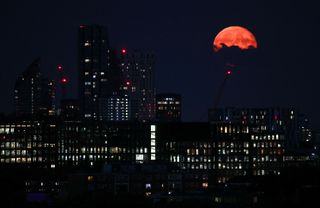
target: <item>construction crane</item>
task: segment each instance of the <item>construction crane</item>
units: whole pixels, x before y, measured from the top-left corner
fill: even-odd
[[[59,75],[59,81],[61,85],[61,98],[62,100],[65,99],[66,93],[66,84],[68,83],[68,79],[64,76],[64,71],[62,66],[60,65],[57,66],[57,67]]]
[[[216,109],[218,106],[221,100],[224,90],[225,87],[228,79],[230,79],[231,75],[233,74],[233,70],[235,67],[235,65],[233,64],[226,64],[225,67],[225,71],[224,78],[221,84],[220,84],[218,92],[214,100],[214,105],[213,103],[212,109]],[[206,117],[208,112],[206,112],[202,114],[200,118],[202,120]]]
[[[213,109],[216,109],[218,106],[221,100],[224,90],[226,84],[228,79],[230,78],[233,72],[233,70],[235,66],[236,65],[230,64],[226,64],[226,69],[225,73],[224,78],[220,86],[216,97],[215,98],[214,102]]]

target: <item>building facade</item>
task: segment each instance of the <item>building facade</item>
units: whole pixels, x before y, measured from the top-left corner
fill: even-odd
[[[174,122],[138,122],[134,121],[120,122],[110,122],[91,120],[64,119],[50,120],[14,120],[0,121],[0,165],[10,164],[19,165],[34,165],[38,167],[67,170],[81,168],[88,170],[95,168],[101,169],[104,164],[145,164],[154,163],[166,165],[170,171],[177,173],[193,187],[207,187],[211,184],[218,183],[224,183],[233,178],[241,176],[251,176],[280,175],[283,167],[289,164],[298,165],[307,160],[311,164],[313,159],[308,155],[292,152],[290,140],[296,138],[290,136],[298,132],[300,128],[292,129],[291,124],[295,118],[294,110],[262,109],[216,109],[210,112],[210,122],[198,123]]]
[[[297,138],[299,131],[297,124],[297,113],[295,109],[277,108],[224,108],[222,109],[214,109],[209,111],[209,120],[211,127],[211,135],[214,141],[216,165],[215,163],[218,182],[225,182],[232,177],[241,176],[257,176],[273,174],[276,175],[281,174],[281,170],[284,166],[284,157],[286,151],[294,151],[297,147]]]
[[[110,121],[129,121],[129,120],[131,116],[129,97],[126,95],[112,95],[114,96],[110,96],[107,100],[107,120]]]
[[[2,121],[0,125],[0,136],[1,140],[0,145],[0,161],[1,165],[6,165],[10,166],[36,168],[41,168],[50,169],[56,167],[57,157],[57,135],[56,133],[58,129],[57,128],[56,122],[45,121],[29,120],[18,120],[14,121],[12,120],[5,122]]]

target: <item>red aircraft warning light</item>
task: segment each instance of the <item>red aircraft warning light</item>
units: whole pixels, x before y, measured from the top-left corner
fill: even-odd
[[[227,70],[226,73],[227,77],[228,76],[232,74],[232,70]]]
[[[127,51],[124,47],[121,51],[122,54],[126,54]]]
[[[125,82],[126,86],[130,86],[131,84],[131,82],[129,81],[127,81]]]
[[[57,67],[58,71],[62,71],[62,69],[63,69],[61,65],[58,65]]]
[[[61,79],[61,83],[63,84],[66,84],[68,82],[67,77],[66,79],[65,77]]]

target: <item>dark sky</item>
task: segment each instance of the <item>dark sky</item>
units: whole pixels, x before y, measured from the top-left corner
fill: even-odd
[[[1,112],[13,112],[13,89],[16,77],[37,57],[41,57],[43,73],[52,78],[56,77],[55,66],[61,62],[72,78],[69,91],[74,95],[76,91],[77,30],[79,25],[93,23],[106,25],[109,30],[111,46],[118,48],[124,47],[128,48],[153,49],[157,55],[156,74],[156,85],[159,92],[174,92],[181,93],[183,98],[183,120],[188,121],[205,120],[207,109],[213,105],[213,100],[223,79],[224,71],[216,66],[212,45],[213,38],[223,28],[232,25],[244,26],[255,34],[259,47],[259,57],[254,66],[239,70],[228,81],[220,105],[227,106],[267,107],[271,106],[296,107],[309,116],[315,127],[320,128],[320,101],[318,91],[320,87],[319,74],[319,23],[320,15],[315,1],[259,1],[227,1],[147,0],[123,0],[85,1],[79,0],[32,1],[2,0],[0,10],[1,17],[0,22],[1,29],[0,36],[1,46],[0,55],[1,63],[0,78]]]

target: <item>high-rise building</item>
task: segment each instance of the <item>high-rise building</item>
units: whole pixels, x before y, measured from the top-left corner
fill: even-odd
[[[114,91],[119,89],[118,84],[119,80],[117,77],[117,65],[115,59],[116,59],[116,55],[114,51],[110,49],[109,44],[107,31],[105,27],[97,25],[81,25],[79,29],[79,38],[78,42],[79,50],[79,90],[80,110],[82,117],[87,118],[96,119],[94,120],[102,119],[101,115],[102,111],[100,107],[105,101]]]
[[[129,51],[126,49],[122,49],[121,52],[120,66],[122,74],[121,85],[121,89],[123,93],[128,95],[130,102],[131,120],[146,121],[151,121],[155,119],[155,96],[154,75],[154,71],[155,57],[153,53],[139,50],[135,50]]]
[[[156,99],[156,117],[157,121],[162,122],[180,122],[181,120],[181,96],[177,94],[167,93],[163,93],[161,94],[157,94]]]
[[[40,59],[36,59],[36,60],[32,62],[30,66],[24,71],[22,75],[18,77],[15,86],[14,91],[15,111],[17,116],[33,116],[41,114],[44,115],[50,115],[54,114],[54,100],[55,96],[54,83],[53,81],[42,77],[39,65]]]

